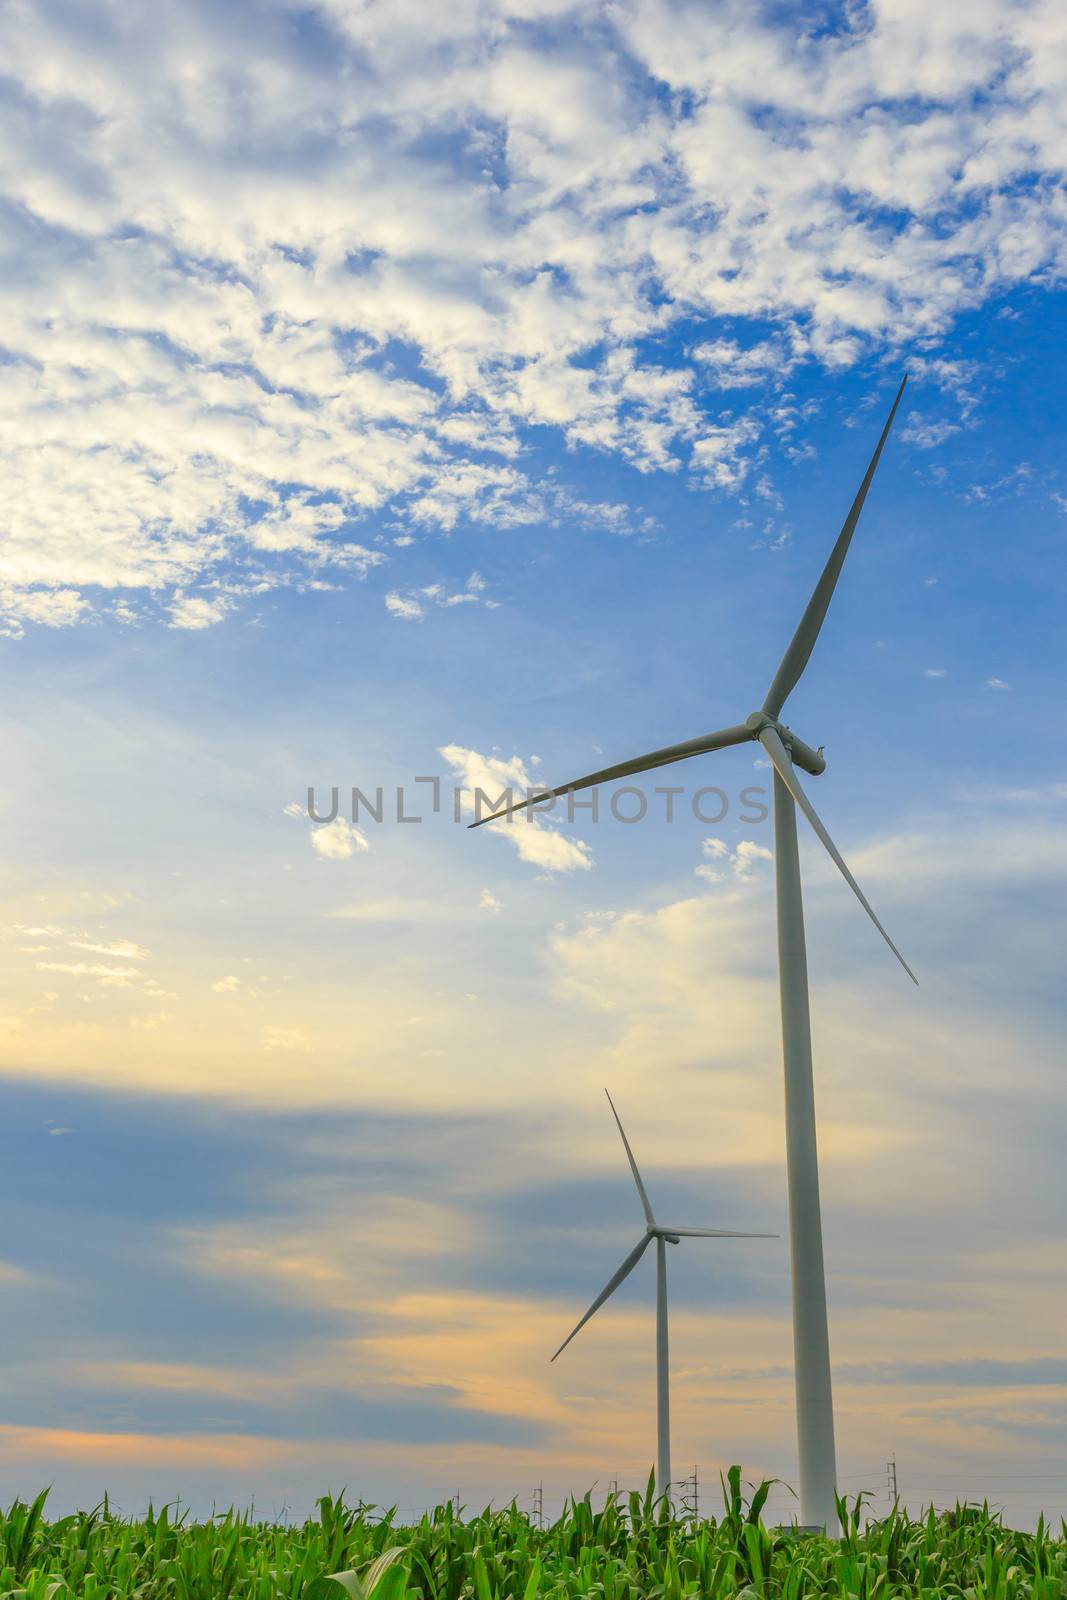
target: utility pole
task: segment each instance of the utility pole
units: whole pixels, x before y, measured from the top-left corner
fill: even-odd
[[[887,1462],[886,1470],[887,1474],[887,1488],[891,1510],[898,1500],[898,1488],[896,1463],[895,1458]]]
[[[697,1474],[697,1470],[694,1466],[692,1471],[688,1478],[682,1478],[679,1487],[681,1492],[678,1496],[678,1503],[685,1514],[695,1522],[701,1513],[701,1483]]]

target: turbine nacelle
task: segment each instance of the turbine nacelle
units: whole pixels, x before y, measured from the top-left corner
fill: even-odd
[[[822,745],[817,750],[809,746],[775,717],[764,711],[752,712],[746,720],[745,726],[753,739],[759,740],[764,730],[771,729],[776,732],[789,753],[793,763],[812,776],[820,775],[825,771],[826,763]]]

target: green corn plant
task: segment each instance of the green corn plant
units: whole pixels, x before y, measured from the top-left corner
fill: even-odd
[[[282,1527],[233,1509],[198,1523],[174,1503],[151,1509],[140,1520],[119,1517],[106,1500],[92,1511],[48,1520],[45,1493],[0,1512],[0,1600],[604,1600],[994,1600],[1067,1600],[1067,1526],[1041,1518],[1033,1534],[1007,1528],[986,1503],[910,1516],[898,1506],[876,1520],[864,1495],[840,1502],[840,1532],[833,1537],[770,1529],[762,1521],[772,1483],[744,1484],[738,1467],[723,1474],[723,1511],[718,1517],[674,1516],[650,1479],[643,1489],[594,1503],[592,1495],[570,1501],[550,1527],[538,1527],[516,1504],[471,1515],[449,1503],[404,1526],[392,1508],[347,1504],[343,1495],[324,1495],[303,1524]]]

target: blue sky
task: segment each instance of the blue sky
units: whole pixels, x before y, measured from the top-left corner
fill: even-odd
[[[655,1188],[693,1222],[785,1232],[769,823],[742,821],[741,790],[770,784],[747,747],[674,770],[688,789],[670,825],[655,794],[639,827],[583,816],[470,834],[449,817],[451,783],[553,781],[739,719],[760,702],[852,496],[903,370],[911,380],[823,635],[788,719],[830,762],[812,790],[821,814],[922,983],[913,995],[831,869],[804,844],[840,1457],[851,1488],[895,1450],[904,1484],[949,1494],[968,1474],[1027,1517],[1019,1473],[1055,1474],[1064,1445],[1062,1116],[1064,765],[1058,737],[1067,493],[1061,438],[1067,101],[1055,62],[1065,24],[1051,3],[825,8],[496,0],[461,6],[195,7],[175,2],[153,12],[32,5],[4,19],[1,382],[8,498],[0,554],[5,792],[0,1492],[54,1483],[57,1502],[167,1495],[304,1507],[327,1485],[414,1507],[459,1488],[473,1500],[645,1474],[652,1429],[650,1286],[638,1277],[552,1369],[545,1359],[634,1236],[637,1219],[601,1091],[610,1083]],[[677,1459],[793,1475],[787,1259],[782,1241],[674,1253]],[[404,790],[423,823],[308,824],[306,790]],[[716,783],[730,808],[714,826],[692,816],[691,791]],[[446,808],[434,817],[415,776],[441,776]]]

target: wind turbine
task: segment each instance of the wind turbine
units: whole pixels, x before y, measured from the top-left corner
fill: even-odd
[[[666,1245],[679,1243],[682,1237],[770,1238],[778,1235],[754,1233],[741,1233],[718,1229],[666,1226],[657,1223],[632,1150],[609,1092],[605,1089],[625,1150],[646,1219],[645,1235],[628,1255],[569,1335],[551,1358],[553,1362],[635,1268],[650,1244],[655,1240],[657,1249],[656,1391],[657,1397],[657,1452],[656,1485],[658,1496],[669,1498],[671,1479],[669,1401],[669,1374]]]
[[[536,795],[470,825],[480,826],[541,800],[666,766],[693,756],[756,740],[762,745],[774,768],[774,812],[779,974],[785,1085],[785,1111],[793,1308],[794,1359],[801,1522],[810,1527],[834,1528],[836,1473],[832,1397],[820,1207],[806,953],[795,809],[800,809],[882,936],[912,981],[918,981],[873,911],[802,788],[795,768],[817,777],[826,769],[823,752],[806,744],[780,720],[786,700],[802,676],[814,648],[907,380],[904,376],[866,472],[831,553],[759,711],[752,712],[744,722],[618,764]]]

